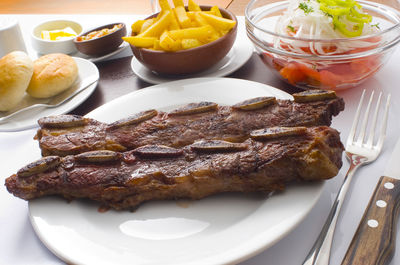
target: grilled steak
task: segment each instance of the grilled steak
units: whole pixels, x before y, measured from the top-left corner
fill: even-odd
[[[218,140],[202,140],[180,149],[158,145],[146,145],[124,153],[105,150],[88,152],[64,157],[54,156],[45,157],[20,169],[17,173],[6,179],[6,186],[9,192],[18,197],[28,200],[48,195],[60,195],[68,199],[79,198],[87,198],[98,201],[107,206],[117,209],[123,209],[135,207],[145,201],[156,199],[171,199],[182,198],[199,199],[212,194],[231,191],[246,192],[265,192],[284,189],[285,185],[292,182],[327,179],[335,176],[342,165],[341,159],[343,148],[337,131],[328,127],[304,127],[268,128],[251,132],[251,138],[241,143],[235,143]]]
[[[110,124],[106,124],[92,119],[79,116],[65,115],[46,117],[39,120],[40,128],[37,133],[36,137],[39,141],[43,156],[54,155],[62,156],[96,150],[128,151],[144,145],[164,145],[177,148],[188,145],[199,139],[215,139],[240,142],[248,138],[248,134],[253,130],[263,128],[277,126],[309,126],[330,125],[332,117],[344,109],[344,101],[332,92],[320,91],[314,91],[311,95],[303,93],[294,95],[296,100],[278,100],[269,97],[257,98],[239,103],[233,106],[222,106],[209,102],[193,103],[168,113],[154,110],[149,110]]]

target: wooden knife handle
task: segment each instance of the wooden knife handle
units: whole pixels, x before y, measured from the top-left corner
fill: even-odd
[[[391,260],[395,249],[396,231],[396,224],[399,206],[400,186],[400,180],[384,176],[380,179],[361,220],[357,230],[354,236],[347,252],[342,262],[342,265],[381,265],[385,264]]]

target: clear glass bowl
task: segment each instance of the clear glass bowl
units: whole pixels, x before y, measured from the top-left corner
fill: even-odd
[[[394,1],[391,5],[361,0],[357,2],[362,5],[365,12],[373,16],[375,22],[379,23],[380,30],[376,34],[361,37],[333,39],[316,39],[298,38],[275,33],[275,27],[279,17],[288,8],[288,1],[252,0],[247,6],[245,12],[247,35],[255,46],[256,51],[267,66],[281,79],[297,87],[304,89],[325,89],[338,90],[347,89],[358,85],[376,73],[387,60],[400,40],[400,14],[397,9],[400,2]],[[352,47],[344,52],[327,54],[323,55],[312,53],[308,50],[319,48],[334,50],[339,45],[343,47]],[[299,44],[303,47],[310,47],[305,49],[287,49],[288,45]]]

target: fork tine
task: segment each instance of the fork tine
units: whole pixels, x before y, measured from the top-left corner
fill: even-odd
[[[386,134],[387,123],[389,108],[391,96],[391,94],[389,94],[387,98],[385,109],[385,111],[383,121],[380,132],[380,135],[378,140],[377,147],[380,150],[382,148],[383,144]]]
[[[349,135],[347,139],[347,145],[350,145],[354,140],[354,139],[356,128],[358,124],[360,113],[361,107],[364,99],[365,93],[365,89],[364,89],[358,106],[356,112]]]
[[[374,95],[374,91],[372,91],[368,104],[366,110],[364,114],[364,116],[358,141],[360,144],[364,143],[366,129],[368,124],[370,108],[373,100]]]
[[[370,129],[369,133],[369,137],[367,142],[367,146],[370,148],[372,148],[373,142],[375,136],[375,132],[376,128],[377,118],[381,102],[382,93],[381,91],[378,97],[378,100],[376,105],[374,114],[373,118],[373,122]]]

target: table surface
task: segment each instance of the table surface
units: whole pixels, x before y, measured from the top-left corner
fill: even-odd
[[[34,13],[45,14],[147,14],[151,12],[150,1],[146,0],[120,0],[116,3],[112,1],[104,0],[70,0],[66,1],[62,0],[41,0],[37,1],[25,0],[2,0],[0,3],[0,13],[7,14],[30,14]],[[244,14],[244,9],[248,1],[246,0],[196,0],[195,3],[206,5],[217,5],[221,7],[228,7],[233,12],[238,15]]]
[[[0,0],[0,14],[84,14],[147,14],[151,12],[150,1],[136,0],[120,0],[116,3],[112,1],[106,0],[40,0],[36,1],[28,0]],[[207,5],[216,5],[227,8],[237,15],[244,15],[244,13],[246,6],[250,0],[195,0],[196,3]],[[396,8],[400,9],[400,2],[397,0],[375,0],[376,2],[387,3]]]
[[[382,154],[374,163],[363,167],[359,170],[351,186],[338,221],[332,252],[331,264],[340,264],[378,179],[382,173],[399,135],[400,124],[396,121],[400,113],[400,105],[396,103],[400,97],[400,90],[396,89],[400,81],[400,75],[395,74],[399,68],[400,52],[398,48],[389,61],[377,75],[359,87],[338,93],[346,101],[346,109],[334,121],[332,126],[340,131],[342,139],[346,139],[356,106],[363,88],[370,91],[374,89],[385,94],[392,93],[393,103],[390,111],[387,138]],[[53,255],[41,242],[35,234],[29,220],[27,202],[11,196],[4,187],[0,189],[0,247],[1,251],[0,264],[63,264],[63,262]],[[326,181],[321,198],[307,217],[297,227],[281,240],[265,251],[243,262],[244,265],[275,265],[279,264],[292,265],[301,264],[319,233],[328,212],[349,164],[345,160],[343,167],[336,178]],[[71,113],[83,114],[115,98],[133,91],[150,86],[136,77],[130,69],[131,55],[129,51],[116,56],[110,60],[96,64],[100,71],[100,81],[96,90],[84,103]],[[35,130],[27,130],[22,132],[8,133],[0,133],[0,157],[2,158],[0,168],[0,182],[4,183],[4,179],[13,173],[26,163],[26,150],[39,153],[37,144],[32,140]],[[261,82],[291,92],[295,91],[274,77],[265,67],[257,56],[253,55],[245,65],[229,77],[239,78]],[[28,32],[34,23],[45,19],[62,18],[70,18],[70,15],[18,15],[23,32]],[[89,28],[98,23],[104,23],[115,20],[116,15],[77,15],[73,17]],[[125,15],[118,15],[118,19],[129,24],[139,16]],[[390,265],[400,264],[399,240],[397,240],[397,251]],[[27,46],[30,41],[26,38]]]

